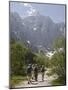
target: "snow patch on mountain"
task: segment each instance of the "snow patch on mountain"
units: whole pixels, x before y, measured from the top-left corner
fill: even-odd
[[[32,29],[35,31],[38,29],[35,27]]]
[[[22,24],[25,25],[24,21]]]
[[[50,51],[46,53],[46,56],[50,58],[57,52],[55,51]]]
[[[28,39],[27,43],[30,44],[30,41]]]

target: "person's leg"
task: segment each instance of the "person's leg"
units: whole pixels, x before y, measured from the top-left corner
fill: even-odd
[[[31,78],[30,74],[29,73],[27,77],[28,81],[28,84],[30,84]]]
[[[36,73],[35,75],[35,82],[36,80]]]
[[[29,84],[31,81],[31,76],[29,76]]]
[[[38,81],[38,74],[36,72],[36,81]]]
[[[28,85],[30,83],[29,80],[29,75],[27,77],[28,81]]]
[[[32,83],[31,82],[31,76],[29,76],[28,84]]]
[[[36,82],[37,80],[37,73],[36,75]]]
[[[34,81],[35,79],[35,72],[34,74]]]
[[[32,80],[36,79],[34,78],[35,76],[34,77],[34,72],[32,72]]]
[[[42,74],[42,81],[44,81],[44,71]]]
[[[37,82],[38,80],[38,73],[37,75]]]

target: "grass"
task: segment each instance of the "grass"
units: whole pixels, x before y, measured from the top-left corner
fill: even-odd
[[[16,84],[18,84],[22,81],[28,80],[27,79],[27,77],[25,76],[12,76],[10,80],[10,85],[11,83],[10,88],[14,88]]]
[[[64,78],[59,78],[57,79],[52,81],[52,85],[66,85],[65,80]]]
[[[51,73],[47,72],[49,73],[46,73],[46,75],[50,76],[54,74],[50,72]]]

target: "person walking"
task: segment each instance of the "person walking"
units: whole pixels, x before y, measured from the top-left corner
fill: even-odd
[[[32,74],[32,65],[30,63],[27,68],[27,72],[28,84],[32,83],[31,82]]]
[[[42,81],[44,81],[45,70],[46,70],[43,64],[41,69],[42,77]]]
[[[34,73],[35,81],[38,81],[38,66],[36,65],[34,69]]]

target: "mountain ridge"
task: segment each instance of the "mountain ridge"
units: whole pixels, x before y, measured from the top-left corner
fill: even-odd
[[[54,40],[55,39],[60,36],[63,36],[64,34],[65,26],[63,22],[59,24],[60,23],[54,23],[52,19],[48,16],[39,15],[37,16],[29,16],[23,19],[21,19],[21,18],[17,13],[17,16],[15,12],[15,15],[13,12],[13,15],[10,15],[10,39],[13,38],[18,41],[23,42],[25,42],[25,46],[26,45],[32,49],[35,50],[33,49],[38,49],[38,46],[40,46],[44,48],[45,46],[45,49],[53,47],[52,46],[52,44]],[[30,43],[27,42],[29,41]]]

